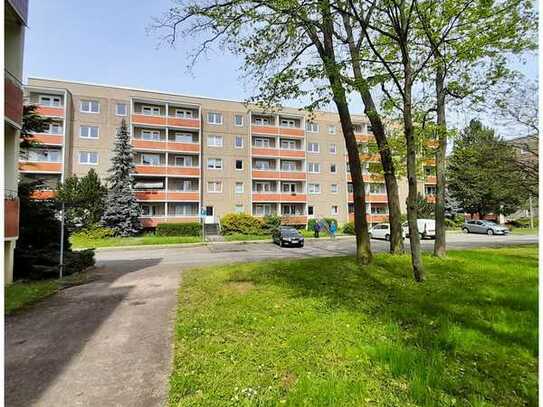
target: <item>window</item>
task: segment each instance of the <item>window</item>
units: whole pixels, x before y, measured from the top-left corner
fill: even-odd
[[[283,182],[281,185],[281,191],[284,193],[296,193],[296,184],[294,183]]]
[[[139,180],[135,183],[134,187],[135,189],[146,190],[151,190],[164,189],[164,181],[160,180],[147,180],[143,179],[145,180]]]
[[[62,125],[61,125],[57,123],[50,123],[46,129],[45,128],[44,133],[51,134],[59,135],[62,134]]]
[[[80,137],[82,138],[93,139],[97,139],[99,136],[99,128],[96,126],[80,126]]]
[[[331,184],[331,193],[337,193],[338,191],[338,185],[336,184]]]
[[[272,191],[272,187],[271,182],[255,182],[254,185],[254,192],[260,192],[258,193],[265,192],[270,192]]]
[[[116,106],[115,114],[118,116],[127,116],[127,104],[123,103],[117,103]]]
[[[50,162],[60,162],[61,157],[60,150],[54,149],[30,149],[23,153],[23,158],[29,161]]]
[[[296,141],[292,140],[286,140],[282,139],[280,142],[280,145],[281,149],[295,150],[299,150],[298,149],[296,145]]]
[[[306,122],[306,131],[315,133],[319,132],[319,126],[317,123],[311,122]]]
[[[313,206],[309,206],[307,207],[308,215],[312,216],[310,215],[314,215],[314,208]]]
[[[367,132],[369,133],[373,133],[373,131],[372,126],[368,125],[367,126]]]
[[[388,214],[388,210],[387,206],[376,206],[372,205],[371,208],[371,214]]]
[[[320,147],[318,143],[308,143],[308,150],[306,151],[314,153],[319,153],[320,149]]]
[[[332,205],[331,208],[331,215],[335,216],[339,214],[338,206],[336,205]]]
[[[160,155],[158,154],[142,153],[141,156],[141,164],[146,165],[159,166],[160,164]]]
[[[337,148],[336,144],[330,144],[329,147],[329,152],[332,154],[336,154],[337,152]]]
[[[92,100],[81,100],[80,105],[80,111],[86,113],[99,113],[100,111],[100,105],[98,101]]]
[[[266,170],[270,169],[270,162],[266,160],[256,160],[254,165],[255,169],[260,170]]]
[[[330,172],[334,174],[338,172],[337,171],[336,164],[331,164],[330,167]]]
[[[234,147],[237,148],[243,148],[243,137],[241,136],[235,136]]]
[[[213,112],[209,112],[207,116],[208,118],[208,124],[221,125],[223,122],[223,117],[221,113]]]
[[[353,193],[353,187],[352,183],[348,183],[348,191],[349,193]]]
[[[308,193],[311,194],[320,194],[320,184],[316,183],[308,183]]]
[[[168,209],[170,216],[173,212],[173,216],[193,216],[198,215],[198,203],[168,203]]]
[[[170,190],[175,191],[198,191],[198,181],[192,180],[181,180],[173,178],[170,178],[168,186]]]
[[[297,165],[296,161],[292,161],[284,160],[286,161],[281,161],[281,170],[284,171],[290,172],[293,171],[297,171]]]
[[[98,153],[96,152],[79,152],[79,164],[96,165],[98,162]]]
[[[176,156],[175,159],[175,166],[184,167],[192,167],[193,164],[191,156]]]
[[[320,173],[320,163],[308,163],[308,172],[313,173]]]
[[[238,170],[243,170],[243,161],[241,160],[236,160],[235,163],[235,169]]]
[[[175,142],[186,143],[193,143],[193,136],[191,135],[193,134],[176,132],[175,134],[174,132],[174,140]]]
[[[175,108],[175,116],[176,118],[180,118],[191,119],[193,116],[193,112],[190,110],[185,109],[181,109],[177,108],[176,110]]]
[[[254,141],[254,146],[258,147],[269,148],[270,146],[270,139],[268,138],[255,138]]]
[[[370,194],[385,194],[385,185],[382,183],[370,183],[369,186]]]
[[[235,213],[239,214],[244,213],[243,206],[244,205],[235,205]]]
[[[255,125],[263,126],[265,125],[269,125],[270,123],[270,122],[269,118],[256,117],[254,120]]]
[[[160,131],[158,130],[142,130],[141,133],[141,137],[143,140],[152,141],[160,141],[161,137],[160,136]]]
[[[272,214],[271,204],[258,204],[254,206],[254,214],[257,216],[267,216]]]
[[[42,95],[40,96],[39,97],[39,104],[45,106],[56,107],[60,107],[62,106],[61,101],[61,97],[59,96],[48,96]]]
[[[210,169],[222,169],[222,159],[218,158],[209,158],[207,164],[207,168]]]
[[[428,176],[435,176],[436,174],[436,168],[432,166],[426,166],[424,167],[425,175]]]
[[[142,109],[142,113],[143,115],[154,116],[160,116],[160,107],[156,106],[143,106]]]
[[[223,145],[223,136],[213,135],[209,135],[207,140],[209,141],[207,143],[208,147],[222,147]]]
[[[281,119],[280,123],[281,127],[287,127],[292,128],[296,127],[296,125],[295,120],[291,119]]]
[[[346,172],[349,173],[350,173],[350,166],[349,162],[346,162]]]
[[[235,116],[234,114],[234,125],[242,128],[244,121],[243,115],[236,114]]]
[[[211,193],[218,193],[222,192],[222,181],[209,181],[207,191]]]
[[[436,195],[436,186],[432,185],[426,185],[425,188],[425,195]]]
[[[335,125],[329,125],[328,128],[328,133],[332,135],[335,135],[337,133],[337,129]]]
[[[244,186],[243,182],[236,182],[235,187],[235,193],[240,194],[244,192]]]
[[[289,204],[285,205],[282,205],[281,212],[284,215],[301,215],[303,212],[302,208],[293,204],[287,205]]]
[[[160,216],[162,215],[161,206],[157,205],[144,204],[141,206],[142,212],[142,216]]]

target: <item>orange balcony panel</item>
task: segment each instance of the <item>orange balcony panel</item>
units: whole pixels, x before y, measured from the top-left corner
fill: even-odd
[[[62,163],[50,162],[19,162],[19,170],[25,172],[62,172]]]
[[[280,135],[291,136],[300,137],[304,137],[305,133],[303,129],[298,128],[294,128],[280,127],[279,129],[279,133]]]
[[[436,184],[437,182],[437,177],[435,176],[426,176],[425,183],[432,184]]]
[[[380,162],[380,155],[378,154],[373,154],[364,153],[360,154],[361,161],[376,162]]]
[[[36,111],[39,115],[53,117],[64,117],[64,109],[61,107],[40,106],[39,106],[38,107]]]
[[[280,172],[276,171],[257,170],[253,170],[252,173],[253,178],[266,179],[279,179],[281,176]]]
[[[168,142],[167,145],[167,149],[172,151],[187,152],[194,152],[199,153],[200,149],[200,145],[195,143],[186,143],[172,142]]]
[[[4,83],[5,85],[4,93],[5,97],[4,109],[5,117],[9,119],[16,124],[20,126],[22,125],[23,103],[23,91],[20,85],[6,75]]]
[[[435,166],[436,164],[436,160],[434,159],[426,159],[428,160],[424,160],[424,164],[428,166]]]
[[[253,193],[252,198],[254,203],[255,202],[277,202],[281,200],[281,194],[279,193]]]
[[[40,134],[34,134],[30,140],[34,142],[46,145],[62,145],[63,143],[63,137],[62,135]]]
[[[439,146],[439,142],[438,140],[434,140],[430,139],[432,140],[426,140],[425,144],[429,147],[433,148],[437,148]]]
[[[291,216],[283,215],[281,218],[281,224],[290,225],[299,225],[306,224],[307,222],[307,216],[303,215],[295,216]]]
[[[167,120],[167,124],[170,126],[180,127],[187,128],[193,128],[197,129],[200,128],[200,123],[199,119],[186,119],[182,118],[168,117]]]
[[[305,152],[302,150],[294,150],[280,149],[280,157],[295,158],[304,158],[305,156]]]
[[[386,222],[388,221],[388,214],[377,214],[375,215],[370,215],[368,216],[368,220],[373,223],[377,223]]]
[[[295,180],[305,180],[306,178],[306,173],[304,172],[281,172],[280,174],[280,178],[282,179]]]
[[[136,165],[135,170],[137,174],[160,175],[166,175],[167,171],[165,166],[156,166],[140,165]]]
[[[374,136],[373,135],[363,134],[356,134],[355,137],[357,142],[365,143],[370,142],[374,142],[375,140]]]
[[[200,199],[200,194],[197,192],[168,192],[167,195],[167,199],[171,201],[188,201],[192,202],[201,200]]]
[[[259,134],[279,135],[278,134],[278,128],[274,126],[266,126],[252,125],[252,133]]]
[[[132,122],[135,123],[153,125],[160,125],[164,126],[167,124],[167,120],[165,116],[150,116],[138,114],[133,114],[132,117]]]
[[[437,198],[433,195],[427,195],[426,197],[426,201],[430,203],[435,203],[436,199]]]
[[[135,192],[135,193],[137,200],[142,201],[164,201],[166,198],[166,192],[162,191],[137,191],[139,192]]]
[[[278,157],[280,154],[279,150],[274,148],[257,148],[253,147],[252,150],[252,155],[255,156],[267,156]]]
[[[167,143],[166,142],[158,141],[153,141],[136,139],[132,139],[132,144],[135,148],[146,149],[161,150],[165,150],[166,148]]]
[[[195,222],[199,222],[199,218],[195,216],[194,217],[144,217],[140,218],[142,225],[147,228],[157,227],[156,226],[161,223],[182,223]]]
[[[19,233],[19,197],[4,199],[4,223],[5,239],[10,239],[17,238]]]
[[[386,194],[369,194],[371,195],[366,195],[366,200],[367,202],[382,203],[386,203],[388,202]]]
[[[384,175],[380,174],[371,174],[367,175],[363,175],[363,178],[364,182],[383,182],[384,180]]]
[[[49,190],[36,190],[32,192],[31,197],[32,199],[39,200],[46,200],[53,199],[55,196],[55,191]]]
[[[306,202],[307,200],[307,195],[305,194],[300,194],[296,193],[294,194],[281,194],[281,201],[284,202]]]
[[[185,176],[196,177],[200,176],[200,169],[196,167],[173,167],[169,166],[171,167],[167,167],[167,174],[170,175],[178,175]]]

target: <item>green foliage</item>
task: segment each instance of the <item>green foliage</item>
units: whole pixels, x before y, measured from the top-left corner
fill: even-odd
[[[33,139],[33,133],[43,133],[48,128],[49,124],[53,122],[52,118],[41,116],[36,111],[38,105],[24,105],[23,108],[22,127],[20,133],[21,137],[20,148],[23,150],[40,144]]]
[[[236,233],[245,234],[264,234],[264,221],[256,217],[246,214],[238,214],[232,213],[226,215],[221,218],[221,233],[224,235],[228,235]]]
[[[355,233],[355,229],[354,222],[349,222],[343,225],[343,233],[351,235],[354,235]]]
[[[263,222],[262,233],[269,234],[270,234],[281,225],[281,217],[277,215],[268,215],[263,217]]]
[[[107,238],[114,237],[114,232],[111,228],[98,226],[93,226],[88,228],[87,228],[71,234],[71,238],[80,239],[103,239]]]
[[[312,231],[314,230],[314,227],[317,221],[315,218],[313,218],[308,220],[307,229],[307,230]],[[333,223],[338,224],[337,220],[334,218],[329,217],[325,218],[323,218],[321,219],[325,221],[329,224],[327,225],[331,225],[333,221]],[[326,232],[325,230],[321,230],[321,232]]]
[[[200,236],[202,227],[200,223],[196,222],[189,222],[187,223],[159,223],[156,228],[155,232],[157,236]]]
[[[530,219],[528,218],[519,218],[519,219],[507,221],[506,224],[514,228],[529,228],[530,226]],[[538,228],[538,218],[534,218],[533,222],[534,224],[534,228]]]
[[[417,218],[422,219],[429,219],[434,217],[435,208],[434,204],[429,202],[419,193],[417,196],[416,204],[417,208]]]

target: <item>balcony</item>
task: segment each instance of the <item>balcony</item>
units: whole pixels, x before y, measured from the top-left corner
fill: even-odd
[[[151,228],[155,227],[160,223],[179,223],[196,222],[200,222],[198,216],[152,216],[148,217],[141,217],[140,220],[144,228]]]
[[[6,70],[5,73],[6,74],[4,84],[5,84],[4,95],[5,100],[4,109],[5,118],[9,120],[19,127],[22,126],[23,104],[24,95],[22,85],[20,80]]]
[[[55,191],[51,190],[36,190],[32,192],[31,197],[32,199],[37,200],[49,200],[54,198],[55,196]]]
[[[154,141],[138,139],[131,139],[132,144],[136,149],[151,150],[173,151],[180,152],[199,153],[200,149],[199,143],[183,143],[179,142],[159,141]]]
[[[428,184],[436,184],[437,182],[437,177],[434,175],[429,175],[425,177],[425,183]]]
[[[263,157],[298,158],[305,159],[305,151],[301,149],[299,150],[288,149],[274,148],[270,148],[252,147],[252,156]]]
[[[166,126],[182,128],[193,129],[200,129],[200,120],[191,118],[179,118],[171,116],[159,115],[149,115],[139,114],[135,113],[137,114],[132,114],[132,123],[137,124],[157,126]]]
[[[296,202],[305,203],[307,200],[307,195],[303,193],[278,193],[274,192],[264,193],[253,192],[252,198],[253,202]]]
[[[385,194],[366,194],[365,198],[367,203],[386,203],[388,202],[387,195]],[[354,202],[352,193],[349,193],[348,197],[348,201],[351,203]]]
[[[279,127],[279,134],[284,136],[295,137],[304,137],[305,133],[303,129],[299,128],[289,127]]]
[[[369,223],[377,223],[388,222],[388,214],[368,214],[367,213],[366,218]],[[354,213],[349,213],[349,221],[354,222]]]
[[[161,176],[171,175],[193,177],[200,177],[200,167],[181,167],[161,165],[162,166],[142,165],[136,165],[135,172],[136,174],[147,175],[163,175]]]
[[[64,137],[62,135],[54,134],[38,133],[40,134],[33,134],[31,140],[40,144],[47,145],[63,146]]]
[[[357,142],[364,143],[373,143],[375,142],[375,138],[373,135],[367,134],[360,134],[356,133],[355,136]]]
[[[372,162],[380,162],[380,156],[379,154],[361,153],[360,155],[360,159],[363,161]]]
[[[380,174],[363,174],[363,181],[367,183],[376,182],[383,182],[384,180],[384,175]],[[352,177],[351,173],[347,173],[347,178],[348,182],[352,182]]]
[[[279,129],[277,126],[263,125],[258,125],[252,124],[251,128],[251,132],[252,134],[271,135],[279,135]]]
[[[252,177],[255,179],[270,179],[293,180],[306,180],[306,173],[302,171],[288,171],[266,170],[252,170]]]
[[[64,108],[62,107],[56,107],[39,105],[36,110],[37,114],[48,117],[63,118],[64,116]]]
[[[305,215],[282,215],[281,218],[281,224],[284,225],[303,225],[307,224],[307,216]]]
[[[4,230],[5,240],[17,239],[19,234],[19,215],[20,207],[19,198],[15,194],[15,192],[11,193],[12,194],[7,194],[4,199]]]
[[[179,191],[172,191],[158,190],[156,191],[136,191],[135,194],[138,201],[174,201],[199,202],[200,196],[198,191],[183,192]]]
[[[38,162],[20,161],[19,164],[19,170],[22,172],[36,172],[57,173],[62,173],[62,162]]]
[[[436,198],[435,195],[426,195],[426,197],[425,198],[427,202],[434,204],[436,202]]]

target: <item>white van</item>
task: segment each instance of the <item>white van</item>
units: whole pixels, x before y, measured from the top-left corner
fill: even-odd
[[[417,219],[417,225],[420,236],[423,239],[429,238],[431,239],[435,239],[435,219]],[[402,229],[406,237],[409,237],[409,233],[408,222],[402,223]]]

